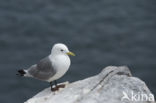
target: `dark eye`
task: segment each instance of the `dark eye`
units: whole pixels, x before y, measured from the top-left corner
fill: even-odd
[[[65,50],[61,49],[62,52]]]

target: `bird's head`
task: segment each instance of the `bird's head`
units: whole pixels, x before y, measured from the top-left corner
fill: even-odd
[[[52,48],[51,54],[57,55],[55,54],[61,54],[75,56],[75,54],[70,51],[69,51],[68,47],[64,44],[60,43],[56,43],[58,44],[55,44]]]

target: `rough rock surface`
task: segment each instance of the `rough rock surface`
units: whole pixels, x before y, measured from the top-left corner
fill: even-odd
[[[56,92],[52,92],[51,93],[50,88],[48,88],[42,91],[35,96],[26,101],[25,103],[154,103],[156,102],[152,101],[154,98],[150,91],[147,87],[145,83],[141,80],[137,78],[132,76],[128,68],[124,66],[117,67],[113,66],[111,66],[104,68],[98,75],[82,80],[78,81],[68,84],[66,82],[66,87]]]

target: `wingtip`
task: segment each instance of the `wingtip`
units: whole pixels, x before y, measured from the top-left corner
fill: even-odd
[[[18,75],[23,76],[25,76],[23,75],[27,73],[22,69],[20,69],[19,71],[18,69],[18,74],[15,75]]]

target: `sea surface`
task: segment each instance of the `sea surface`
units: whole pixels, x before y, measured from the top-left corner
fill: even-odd
[[[104,67],[112,65],[117,66],[125,65],[129,67],[133,75],[145,81],[152,93],[156,94],[156,0],[0,0],[0,103],[22,103],[45,88],[49,87],[48,83],[29,78],[21,78],[15,75],[18,69],[25,69],[34,64],[44,57],[50,54],[53,44],[58,43],[65,43],[76,55],[75,57],[71,57],[72,64],[65,76],[58,80],[58,82],[68,81],[73,82],[79,80],[98,74]]]

